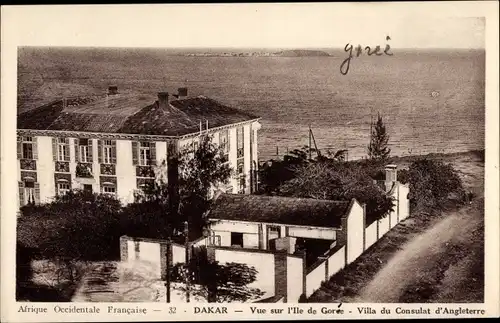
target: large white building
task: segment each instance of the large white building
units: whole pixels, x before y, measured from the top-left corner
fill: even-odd
[[[170,167],[173,159],[188,144],[195,148],[201,138],[200,134],[210,134],[215,143],[222,146],[229,162],[235,173],[222,189],[230,193],[252,193],[256,188],[257,182],[259,117],[225,105],[204,96],[187,97],[187,88],[180,88],[178,94],[170,95],[166,92],[159,92],[157,98],[133,93],[118,93],[117,87],[111,86],[105,95],[96,95],[84,97],[62,98],[18,115],[17,128],[17,144],[19,193],[18,198],[20,206],[30,203],[47,203],[56,195],[63,194],[72,189],[77,189],[114,194],[125,204],[134,201],[134,197],[144,184],[154,179],[154,166],[165,160]]]

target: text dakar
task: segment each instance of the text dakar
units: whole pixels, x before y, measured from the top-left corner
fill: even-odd
[[[197,314],[227,314],[227,307],[194,307],[194,313]]]

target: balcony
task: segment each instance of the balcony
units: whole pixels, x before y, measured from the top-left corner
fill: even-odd
[[[154,178],[155,176],[155,174],[152,166],[136,166],[136,176],[139,177]]]
[[[20,162],[20,166],[22,170],[36,170],[36,160],[28,159],[21,159]]]
[[[100,173],[103,175],[112,175],[112,176],[116,175],[116,168],[115,164],[100,164]]]
[[[70,172],[69,167],[69,162],[60,161],[56,161],[55,164],[55,172],[59,172],[68,173]]]
[[[93,178],[92,165],[91,163],[78,163],[76,166],[76,177],[85,178]]]

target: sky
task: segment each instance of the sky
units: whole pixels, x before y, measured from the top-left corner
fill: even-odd
[[[321,48],[332,47],[343,48],[347,43],[385,47],[387,35],[391,37],[389,43],[392,48],[485,48],[485,19],[474,15],[474,7],[459,6],[455,3],[428,3],[358,3],[221,4],[189,5],[112,5],[90,6],[40,6],[12,7],[6,9],[16,9],[15,34],[22,45],[134,47],[238,47],[275,48],[288,47],[303,48],[312,47]],[[4,18],[9,18],[9,10],[2,10]]]

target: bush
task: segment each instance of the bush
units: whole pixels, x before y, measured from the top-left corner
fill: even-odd
[[[433,210],[441,210],[450,205],[462,204],[466,201],[467,195],[457,171],[451,165],[443,163],[439,161],[430,160],[425,158],[416,161],[411,164],[409,168],[408,175],[410,186],[410,201],[412,208],[422,211]]]
[[[254,300],[264,295],[260,289],[247,286],[256,280],[257,271],[254,267],[241,263],[234,263],[234,262],[222,264],[209,261],[206,251],[206,247],[194,248],[193,253],[197,256],[191,257],[188,270],[191,284],[198,284],[200,288],[191,290],[193,295],[207,299],[210,302],[245,302],[250,300]],[[184,263],[178,263],[172,268],[171,277],[173,282],[184,282],[187,280],[186,271],[186,267]],[[185,285],[181,285],[177,288],[185,292],[186,288]]]
[[[33,273],[31,265],[31,262],[34,257],[34,250],[23,245],[18,243],[16,249],[16,299],[19,300],[23,299],[27,293],[27,289],[32,283],[32,279]]]
[[[18,242],[26,246],[38,249],[41,258],[65,261],[70,260],[100,260],[119,259],[119,252],[118,241],[122,233],[120,224],[121,208],[120,202],[114,197],[107,195],[92,194],[80,191],[76,191],[57,198],[51,203],[28,209],[29,216],[22,215],[18,222]]]
[[[393,199],[389,196],[374,183],[372,177],[378,175],[380,168],[379,163],[371,162],[341,163],[335,162],[313,162],[297,168],[295,177],[280,186],[280,195],[307,198],[348,201],[354,198],[362,204],[366,204],[367,220],[368,224],[376,220],[385,217],[394,207]]]

